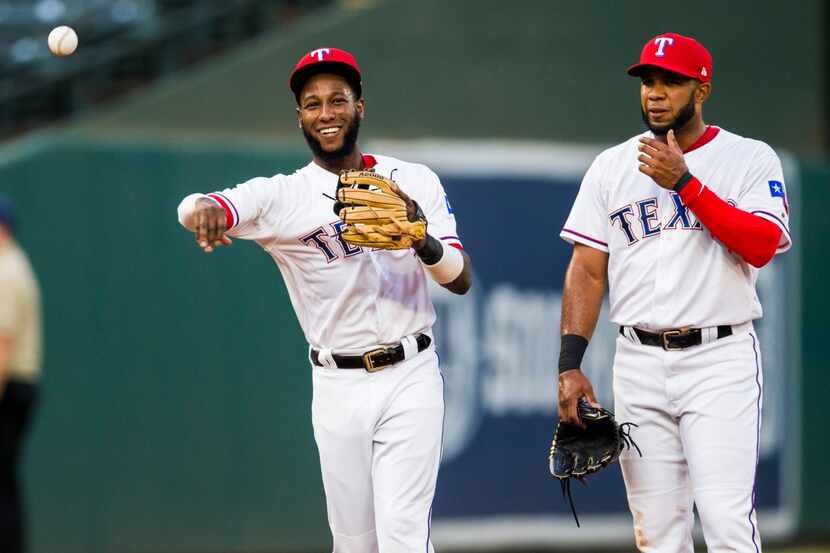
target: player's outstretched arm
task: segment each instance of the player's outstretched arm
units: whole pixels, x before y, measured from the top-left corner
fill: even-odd
[[[608,254],[585,245],[576,243],[574,247],[572,258],[566,273],[563,292],[561,323],[562,342],[560,351],[558,405],[559,416],[561,421],[583,426],[577,412],[578,400],[584,396],[594,405],[598,405],[590,382],[580,369],[580,364],[599,317],[607,279]]]
[[[184,227],[194,233],[196,242],[206,253],[212,253],[216,247],[231,245],[233,241],[225,235],[227,228],[226,211],[214,201],[206,197],[196,197],[190,196],[184,199],[179,207],[179,220]]]

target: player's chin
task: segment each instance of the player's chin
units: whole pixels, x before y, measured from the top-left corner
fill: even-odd
[[[667,134],[669,130],[673,129],[673,122],[662,122],[658,123],[653,121],[649,118],[647,125],[650,131],[656,135],[663,135]]]
[[[336,139],[329,139],[318,141],[321,148],[325,153],[329,154],[333,154],[338,152],[343,149],[344,142],[341,137]]]

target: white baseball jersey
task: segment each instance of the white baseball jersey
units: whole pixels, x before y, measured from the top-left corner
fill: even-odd
[[[617,324],[655,330],[684,327],[705,327],[746,322],[761,317],[762,310],[755,288],[758,270],[718,243],[684,205],[678,194],[660,187],[650,177],[638,171],[639,137],[654,135],[645,132],[599,154],[586,173],[570,214],[560,235],[565,241],[581,243],[609,253],[608,277],[611,321]],[[785,184],[780,160],[773,150],[763,142],[742,137],[717,127],[709,127],[703,136],[684,155],[689,171],[717,195],[740,209],[772,221],[783,230],[778,252],[786,251],[791,245]]]
[[[420,332],[429,332],[435,317],[422,264],[412,249],[394,251],[365,249],[345,242],[340,235],[344,222],[332,211],[338,176],[312,162],[290,175],[279,174],[270,178],[256,178],[209,196],[228,209],[234,221],[228,236],[254,240],[272,256],[283,276],[291,301],[309,345],[314,348],[346,353],[399,342],[402,337]],[[446,245],[460,247],[455,218],[439,178],[427,166],[405,162],[391,157],[364,155],[368,167],[396,181],[401,189],[420,205],[428,220],[428,232]],[[190,195],[179,205],[179,221],[183,222],[201,195]]]

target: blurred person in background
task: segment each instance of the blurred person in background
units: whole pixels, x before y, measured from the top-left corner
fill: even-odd
[[[17,553],[25,551],[24,518],[18,467],[22,443],[36,402],[41,359],[41,343],[40,298],[39,288],[27,256],[14,240],[15,221],[12,204],[0,198],[0,553]]]

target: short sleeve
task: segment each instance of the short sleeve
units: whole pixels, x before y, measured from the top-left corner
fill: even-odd
[[[774,150],[762,142],[760,147],[754,156],[738,199],[738,208],[773,222],[782,230],[782,235],[778,246],[777,253],[784,252],[791,247],[792,241],[789,229],[789,202],[781,162]]]
[[[430,168],[423,167],[426,188],[424,198],[421,206],[428,221],[428,233],[443,242],[463,250],[462,243],[458,233],[454,211],[447,195],[437,175]]]
[[[609,252],[608,243],[608,235],[609,231],[608,214],[601,186],[602,168],[601,158],[597,157],[590,166],[582,180],[579,191],[563,228],[560,233],[560,237],[571,244],[578,243],[589,246],[604,252]]]

